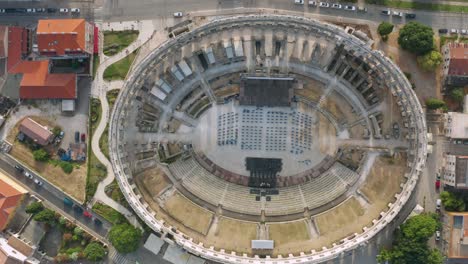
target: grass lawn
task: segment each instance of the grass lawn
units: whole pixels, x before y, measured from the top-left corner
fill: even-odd
[[[390,7],[399,8],[415,9],[435,11],[458,12],[468,12],[468,6],[451,5],[447,4],[435,3],[410,2],[394,0],[366,0],[366,3],[371,4],[375,4],[382,5]]]
[[[99,56],[96,53],[93,57],[93,72],[92,77],[93,75],[93,81],[96,75],[97,70],[99,66],[100,62]]]
[[[117,224],[128,223],[127,219],[120,213],[114,209],[107,205],[97,202],[92,206],[93,211],[100,215],[107,220],[113,224]]]
[[[129,54],[129,55],[106,68],[104,72],[104,76],[103,76],[106,81],[119,80],[124,80],[127,75],[128,72],[132,63],[136,56],[138,51],[138,49]]]
[[[110,159],[109,156],[108,135],[109,125],[107,125],[99,141],[99,145],[102,152],[106,157],[108,159]],[[115,89],[107,92],[106,96],[109,106],[110,112],[112,112],[114,103],[120,91],[119,89]]]
[[[137,39],[139,31],[135,30],[127,30],[123,31],[104,31],[104,47],[103,52],[106,56],[110,56],[114,55],[124,49]]]
[[[93,197],[96,191],[98,183],[102,180],[107,176],[107,170],[105,166],[101,163],[99,161],[91,149],[89,146],[88,151],[88,169],[86,187],[86,201]],[[90,127],[89,136],[89,145],[91,145],[92,137],[98,124],[99,124],[102,112],[101,105],[99,99],[94,99],[94,97],[91,101],[91,106],[89,120]]]

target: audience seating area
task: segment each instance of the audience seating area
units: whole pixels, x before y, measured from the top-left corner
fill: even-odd
[[[345,192],[349,187],[355,183],[359,176],[357,173],[349,169],[337,161],[326,171],[322,175],[311,180],[301,185],[279,188],[279,195],[271,195],[271,201],[263,202],[254,200],[256,195],[250,194],[250,188],[225,181],[212,174],[203,167],[193,158],[190,158],[185,160],[181,159],[169,165],[169,169],[175,178],[181,180],[183,187],[196,196],[205,201],[216,206],[221,205],[224,209],[239,213],[254,215],[260,215],[263,209],[267,216],[276,216],[296,213],[300,213],[307,207],[311,209],[321,206],[337,198]]]

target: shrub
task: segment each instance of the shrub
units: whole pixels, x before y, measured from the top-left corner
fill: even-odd
[[[444,108],[446,106],[445,102],[439,99],[434,98],[430,98],[426,100],[426,105],[428,109],[432,110],[441,109],[439,108]]]
[[[77,226],[76,228],[75,226],[74,233],[73,231],[74,235],[81,237],[82,236],[84,232],[82,228],[81,230],[81,228]]]
[[[73,170],[73,164],[69,163],[71,162],[61,161],[60,164],[60,166],[65,173],[70,174]]]
[[[458,102],[463,102],[464,96],[464,92],[463,88],[454,88],[450,93],[450,97],[454,100]]]
[[[417,61],[419,65],[423,70],[428,71],[433,71],[442,63],[443,59],[441,53],[437,51],[433,50],[426,54],[417,58]]]
[[[33,219],[38,222],[42,222],[50,225],[54,225],[56,221],[55,213],[54,211],[47,208],[43,210],[34,215]]]
[[[64,233],[62,237],[63,242],[66,243],[67,243],[72,240],[72,234],[70,233]]]
[[[40,202],[32,202],[32,203],[28,205],[25,209],[25,212],[29,214],[36,214],[44,210],[44,207],[42,203]]]
[[[48,152],[43,149],[40,149],[33,151],[33,156],[36,161],[40,161],[45,162],[49,160],[50,156]]]

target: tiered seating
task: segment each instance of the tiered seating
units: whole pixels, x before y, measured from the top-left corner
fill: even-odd
[[[194,169],[198,164],[191,158],[186,160],[180,159],[173,163],[169,165],[169,169],[175,178],[180,179],[182,179],[192,171],[194,170]]]
[[[306,206],[303,203],[298,184],[297,186],[288,187],[280,189],[279,195],[275,195],[271,196],[271,200],[265,204],[265,214],[270,216],[279,215],[283,215],[297,213],[302,212]]]
[[[334,167],[334,173],[339,177],[345,182],[350,185],[354,184],[359,177],[359,174],[348,168],[340,163],[336,163]]]
[[[196,196],[205,201],[214,205],[218,205],[222,198],[224,192],[228,183],[216,177],[207,171],[197,163],[191,158],[189,159],[196,164],[196,168],[183,179],[182,184],[186,189]]]
[[[256,215],[261,215],[261,202],[255,200],[255,195],[251,195],[249,192],[249,188],[242,186],[230,183],[224,197],[223,202],[223,208],[233,211],[245,214]]]

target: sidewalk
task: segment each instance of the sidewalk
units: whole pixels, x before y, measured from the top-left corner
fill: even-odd
[[[104,155],[100,149],[99,144],[99,140],[108,123],[110,111],[106,96],[107,91],[113,89],[121,88],[124,82],[120,81],[108,82],[103,79],[104,70],[109,66],[125,57],[130,53],[134,51],[150,39],[153,34],[154,30],[152,21],[130,21],[132,22],[112,23],[106,23],[99,25],[101,33],[104,30],[120,30],[135,29],[140,31],[137,39],[125,49],[111,57],[106,57],[101,50],[99,55],[102,62],[98,68],[91,92],[92,96],[100,99],[102,108],[102,116],[99,124],[92,138],[92,150],[97,158],[107,169],[108,174],[106,178],[99,183],[98,187],[93,199],[93,203],[99,201],[113,208],[121,213],[135,226],[141,227],[135,215],[129,210],[106,195],[104,190],[106,186],[113,182],[115,176],[110,161]]]

